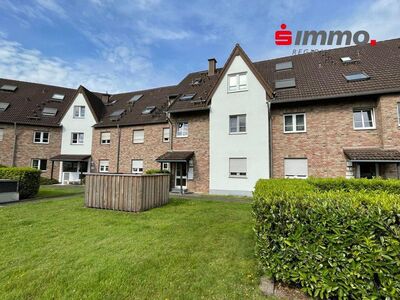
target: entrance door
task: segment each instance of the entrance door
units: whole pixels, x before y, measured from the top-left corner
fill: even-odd
[[[366,178],[370,179],[379,176],[378,172],[377,171],[377,165],[374,163],[360,163],[359,166],[359,177],[362,178]]]
[[[182,186],[182,189],[186,189],[187,187],[187,174],[186,163],[177,163],[175,173],[175,188],[176,188],[180,189]]]

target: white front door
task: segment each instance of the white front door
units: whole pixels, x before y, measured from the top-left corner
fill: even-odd
[[[187,187],[187,174],[186,163],[178,163],[176,164],[175,173],[175,188],[181,188],[186,189]]]

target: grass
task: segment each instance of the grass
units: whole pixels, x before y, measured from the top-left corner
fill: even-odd
[[[84,208],[82,195],[74,195],[67,198],[54,198],[9,205],[0,208],[0,292],[1,298],[14,299],[56,298],[67,299],[97,298],[118,299],[265,299],[259,295],[254,252],[251,209],[250,203],[229,203],[221,201],[204,201],[173,199],[169,205],[139,214]],[[41,196],[64,196],[78,191],[71,188],[46,187],[41,190]]]

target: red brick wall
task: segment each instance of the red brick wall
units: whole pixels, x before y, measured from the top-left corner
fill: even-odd
[[[194,151],[195,155],[193,160],[194,166],[194,173],[193,180],[188,180],[188,190],[193,192],[208,193],[209,191],[209,112],[195,113],[190,114],[186,113],[183,115],[176,114],[171,119],[174,126],[173,131],[173,150],[179,150]],[[180,138],[176,137],[176,123],[180,121],[188,121],[189,133],[188,137],[184,137]]]
[[[42,171],[42,176],[47,177],[51,177],[51,163],[50,158],[59,154],[60,154],[61,144],[61,128],[43,127],[29,126],[17,125],[17,141],[16,148],[15,165],[20,167],[31,166],[32,159],[47,159],[47,171]],[[13,125],[0,125],[0,128],[4,128],[4,137],[3,141],[0,141],[0,164],[12,166],[13,147],[14,139],[14,129]],[[35,131],[44,131],[49,132],[49,144],[38,144],[33,142],[33,136]],[[59,170],[59,163],[55,161],[53,172],[53,177],[58,180]]]
[[[284,107],[272,107],[272,128],[273,170],[273,177],[284,177],[284,158],[308,158],[309,176],[322,177],[337,177],[346,175],[346,160],[343,152],[343,148],[357,147],[382,147],[382,129],[380,113],[381,109],[377,104],[376,99],[342,99],[344,100],[321,104],[322,100],[317,103],[300,103],[296,105],[287,105]],[[353,108],[361,108],[363,107],[375,107],[376,123],[376,129],[366,130],[353,130]],[[283,133],[283,113],[306,112],[307,133]]]
[[[169,150],[169,143],[164,143],[162,139],[163,135],[163,128],[170,127],[166,122],[165,124],[161,124],[138,126],[120,127],[121,132],[120,143],[119,172],[122,173],[131,173],[132,159],[142,159],[143,163],[144,171],[151,169],[160,169],[160,164],[155,161],[157,157]],[[94,129],[92,148],[92,158],[94,165],[94,169],[91,171],[98,172],[98,168],[99,160],[109,160],[109,173],[117,172],[117,157],[118,129],[116,128],[108,128],[104,129]],[[133,131],[144,129],[144,143],[140,144],[133,143]],[[101,132],[111,132],[111,143],[107,145],[100,144],[100,140]]]

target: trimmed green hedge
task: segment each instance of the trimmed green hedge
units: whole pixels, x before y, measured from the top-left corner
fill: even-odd
[[[376,191],[373,183],[367,183],[361,188],[363,181],[343,183],[342,179],[334,180],[317,179],[305,180],[282,179],[278,180],[258,180],[254,194],[253,212],[255,216],[256,252],[262,271],[275,280],[300,287],[310,295],[316,298],[363,299],[377,299],[384,298],[393,299],[400,295],[400,196],[383,190],[381,182],[376,181]],[[398,183],[393,181],[388,184],[398,187]],[[334,190],[328,191],[328,185]]]
[[[50,185],[57,184],[59,183],[57,179],[52,179],[45,177],[40,177],[40,185]]]
[[[40,177],[41,171],[36,169],[25,167],[6,167],[4,168],[0,168],[0,179],[10,179],[19,181],[19,187],[20,199],[30,198],[35,196],[38,193],[40,184]]]
[[[166,170],[154,169],[150,169],[148,170],[144,173],[149,175],[153,174],[157,174],[170,173],[170,172]]]

